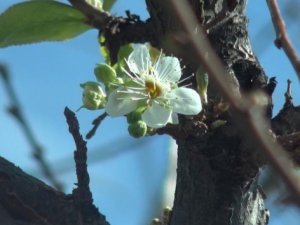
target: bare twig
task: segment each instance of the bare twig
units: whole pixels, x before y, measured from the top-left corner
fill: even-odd
[[[300,59],[295,50],[289,38],[286,30],[284,21],[281,16],[280,12],[279,7],[276,0],[266,0],[271,14],[273,24],[276,32],[276,37],[277,35],[275,42],[276,47],[280,48],[284,48],[283,49],[288,57],[293,66],[295,71],[298,76],[299,82],[300,80]]]
[[[111,17],[109,13],[105,11],[100,11],[96,9],[90,5],[84,0],[69,0],[69,1],[73,6],[84,14],[87,18],[87,24],[92,26],[98,29],[104,29],[107,24],[107,21],[112,18]]]
[[[76,149],[74,152],[74,157],[76,166],[77,182],[78,180],[77,187],[78,185],[77,191],[79,200],[85,204],[85,205],[89,205],[93,203],[92,195],[90,191],[89,184],[89,175],[87,169],[87,152],[86,141],[84,141],[79,131],[79,124],[74,112],[73,112],[68,108],[66,107],[64,111],[65,116],[69,127],[69,131],[72,135],[76,145]]]
[[[86,141],[84,141],[80,133],[79,128],[79,124],[77,119],[75,113],[70,110],[67,106],[64,111],[65,116],[69,127],[69,131],[73,137],[76,146],[76,150],[74,152],[74,157],[76,166],[77,184],[77,188],[74,189],[72,194],[74,198],[75,203],[82,213],[82,220],[83,218],[82,224],[90,224],[109,225],[105,218],[94,205],[93,202],[92,194],[90,190],[89,185],[90,180],[87,168],[87,150]]]
[[[292,95],[291,82],[292,84],[291,80],[288,79],[287,82],[287,90],[285,94],[285,107],[292,105],[293,105],[292,101],[293,97],[292,99]]]
[[[107,117],[107,113],[105,111],[104,113],[97,117],[92,123],[94,125],[92,129],[87,133],[86,138],[89,139],[93,137],[95,135],[96,131],[103,120]]]
[[[24,116],[18,99],[11,83],[9,73],[7,69],[4,65],[0,65],[0,72],[1,76],[3,79],[6,90],[11,102],[11,105],[8,110],[11,115],[18,121],[28,141],[32,148],[34,158],[36,159],[40,167],[43,174],[50,182],[56,189],[61,191],[63,188],[62,184],[57,180],[49,164],[45,158],[43,152],[43,150],[41,146],[38,142],[32,131],[32,130]]]
[[[231,105],[232,108],[237,116],[237,118],[245,124],[246,129],[242,130],[247,133],[248,137],[252,138],[261,151],[264,153],[271,164],[281,176],[294,195],[296,202],[300,205],[300,187],[298,186],[297,179],[292,173],[291,162],[284,150],[274,140],[267,128],[268,126],[260,112],[251,107],[247,104],[248,100],[240,97],[232,92],[229,85],[227,85],[225,78],[230,76],[226,71],[220,60],[213,50],[202,27],[198,24],[193,12],[186,1],[182,1],[170,0],[171,6],[177,15],[179,21],[189,37],[190,43],[194,51],[193,53],[195,57],[204,67],[210,76],[210,78],[215,84],[219,90]],[[197,36],[194,31],[196,26],[199,30]]]

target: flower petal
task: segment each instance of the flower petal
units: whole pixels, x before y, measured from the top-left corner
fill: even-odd
[[[175,124],[179,124],[178,114],[174,112],[173,111],[169,119],[168,123]]]
[[[162,127],[165,125],[166,125],[170,118],[172,112],[170,109],[163,107],[158,104],[154,102],[153,102],[151,107],[148,108],[142,115],[142,119],[149,127],[156,128]]]
[[[166,94],[166,98],[169,99],[171,106],[172,107],[174,112],[186,115],[195,115],[199,113],[202,109],[202,106],[199,94],[194,90],[189,88],[183,87],[178,87],[180,88],[173,89],[170,93]]]
[[[108,100],[106,106],[106,111],[110,116],[115,117],[128,114],[130,112],[131,112],[136,109],[137,105],[137,101],[132,99],[134,98],[133,94],[129,92],[127,94],[126,92],[126,88],[122,87],[119,87],[119,88],[115,90],[108,96]]]
[[[129,56],[127,62],[129,69],[133,73],[141,75],[141,74],[149,71],[149,67],[151,64],[151,60],[148,48],[144,45],[137,45]]]
[[[172,57],[168,56],[166,57],[161,57],[157,62],[155,65],[155,67],[157,75],[156,75],[161,81],[165,81],[174,82],[174,83],[178,82],[181,76],[181,69],[179,60],[175,57]]]

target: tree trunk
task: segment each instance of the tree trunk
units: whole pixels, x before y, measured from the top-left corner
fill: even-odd
[[[190,127],[189,135],[176,139],[178,146],[178,157],[177,180],[174,204],[169,224],[174,225],[256,225],[264,225],[268,223],[268,212],[264,207],[263,195],[257,183],[258,174],[261,163],[256,156],[256,151],[240,134],[239,127],[233,122],[231,112],[226,110],[214,118],[215,108],[224,103],[212,84],[209,91],[209,105],[204,111],[201,121],[196,118],[185,119],[181,118],[181,127]],[[236,0],[204,0],[190,1],[198,20],[207,30],[212,44],[215,50],[228,69],[238,79],[241,90],[248,92],[259,89],[264,90],[267,84],[267,79],[252,50],[248,37],[246,17],[243,15],[246,2]],[[147,3],[151,18],[158,30],[158,45],[164,47],[164,43],[159,41],[172,34],[178,34],[182,32],[171,12],[167,10],[168,3],[155,0],[148,0]],[[190,75],[199,65],[192,63],[187,59],[183,59],[183,64],[187,65],[184,76]],[[226,120],[226,124],[213,130],[211,124],[218,119]],[[201,122],[205,123],[207,129],[203,132],[199,132]]]
[[[220,128],[206,139],[201,140],[197,139],[193,139],[178,141],[178,157],[177,180],[174,205],[170,225],[179,225],[183,224],[196,225],[204,224],[211,225],[234,225],[243,224],[260,225],[267,224],[268,218],[268,212],[264,207],[263,196],[257,184],[258,165],[255,165],[255,158],[251,149],[244,146],[240,138],[233,137],[239,134],[225,133],[233,127]]]

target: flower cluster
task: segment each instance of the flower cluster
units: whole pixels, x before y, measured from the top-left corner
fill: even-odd
[[[168,123],[178,123],[177,114],[190,115],[197,115],[202,109],[200,97],[196,91],[187,87],[178,87],[181,75],[180,61],[175,57],[159,55],[155,61],[152,60],[148,49],[145,45],[138,45],[130,54],[126,60],[127,68],[122,68],[123,72],[123,76],[118,76],[113,69],[107,65],[98,68],[96,75],[97,79],[105,85],[107,96],[105,99],[105,110],[109,116],[114,117],[126,115],[128,119],[134,114],[137,119],[134,122],[141,121],[148,127],[153,128],[159,128],[164,126]],[[140,122],[138,127],[144,127]]]

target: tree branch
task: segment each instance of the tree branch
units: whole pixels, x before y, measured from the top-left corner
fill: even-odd
[[[0,210],[2,214],[5,213],[7,220],[16,222],[14,225],[83,225],[108,225],[104,217],[99,215],[98,211],[93,213],[96,215],[90,217],[90,221],[83,223],[83,213],[85,213],[75,202],[75,195],[67,195],[52,188],[41,181],[25,173],[18,167],[17,167],[0,156]]]
[[[94,125],[92,129],[87,133],[86,138],[88,139],[92,138],[95,134],[97,129],[98,129],[99,126],[102,122],[107,116],[107,113],[105,112],[99,116],[95,119],[93,120],[92,124]]]
[[[82,215],[84,223],[85,224],[91,223],[91,221],[101,221],[101,224],[109,224],[105,221],[105,217],[98,212],[97,208],[93,205],[93,201],[92,194],[89,187],[89,175],[87,169],[87,150],[86,143],[83,139],[79,131],[79,124],[74,112],[66,107],[64,112],[67,122],[69,126],[69,131],[72,135],[76,145],[76,149],[74,153],[74,157],[76,166],[76,171],[78,183],[77,184],[78,187],[73,190],[73,194],[75,203],[80,209],[82,211]]]
[[[282,47],[284,51],[288,57],[298,77],[298,78],[300,82],[300,59],[295,50],[289,38],[286,30],[284,21],[281,16],[279,7],[276,0],[267,0],[267,2],[272,19],[273,24],[275,29],[276,35],[277,36],[275,42],[276,47],[280,49]]]
[[[112,19],[112,18],[109,13],[103,10],[101,11],[96,9],[89,4],[84,0],[69,0],[69,1],[72,5],[86,16],[87,20],[87,24],[94,27],[98,29],[105,29],[106,26],[108,21]]]
[[[66,108],[65,113],[70,127],[70,131],[74,138],[77,149],[75,153],[76,170],[78,179],[78,187],[74,189],[72,195],[67,195],[47,185],[33,177],[25,173],[19,168],[0,156],[0,213],[4,218],[0,218],[12,222],[8,224],[19,225],[96,225],[109,225],[105,218],[93,204],[92,194],[89,189],[89,178],[86,165],[87,153],[86,143],[82,138],[79,132],[78,122],[73,112]]]
[[[83,203],[81,204],[91,205],[93,202],[92,195],[89,188],[89,175],[87,169],[87,150],[86,143],[83,139],[79,131],[79,124],[74,112],[73,113],[67,106],[64,111],[65,116],[69,127],[69,131],[73,137],[74,141],[76,145],[76,149],[74,152],[74,156],[76,167],[77,180],[78,180],[77,186],[78,186],[77,190],[78,198]]]
[[[297,203],[300,205],[300,188],[297,182],[297,178],[291,173],[292,169],[290,166],[290,160],[282,148],[274,140],[267,128],[267,124],[260,112],[245,98],[242,98],[237,95],[230,89],[230,85],[226,82],[225,77],[231,77],[228,73],[213,50],[207,38],[205,33],[197,21],[192,10],[186,2],[187,1],[182,1],[170,0],[171,4],[170,5],[175,12],[179,21],[189,37],[189,42],[192,47],[193,52],[190,52],[199,63],[204,66],[210,77],[218,89],[220,91],[230,104],[235,114],[235,117],[239,124],[244,124],[243,130],[246,134],[246,136],[251,137],[252,141],[261,150],[278,173],[285,181],[287,185],[293,193]],[[197,27],[198,34],[195,34],[195,28]]]
[[[282,145],[293,160],[297,165],[300,165],[300,106],[295,107],[292,101],[291,85],[291,81],[289,79],[287,82],[287,89],[285,95],[285,102],[283,107],[277,115],[271,120],[271,124],[273,132],[277,135],[278,142]]]
[[[96,9],[90,5],[84,0],[69,0],[70,3],[77,9],[85,15],[87,19],[86,23],[91,26],[101,31],[105,38],[105,42],[100,44],[105,45],[108,49],[110,53],[111,63],[113,64],[117,62],[117,56],[120,46],[130,43],[142,43],[149,42],[153,43],[157,42],[158,38],[151,22],[151,21],[142,22],[138,16],[130,14],[130,12],[126,10],[127,18],[111,16],[108,12],[104,11],[100,11]]]
[[[285,149],[290,155],[291,157],[297,165],[298,166],[300,166],[300,132],[294,132],[294,133],[277,136],[277,140]]]

